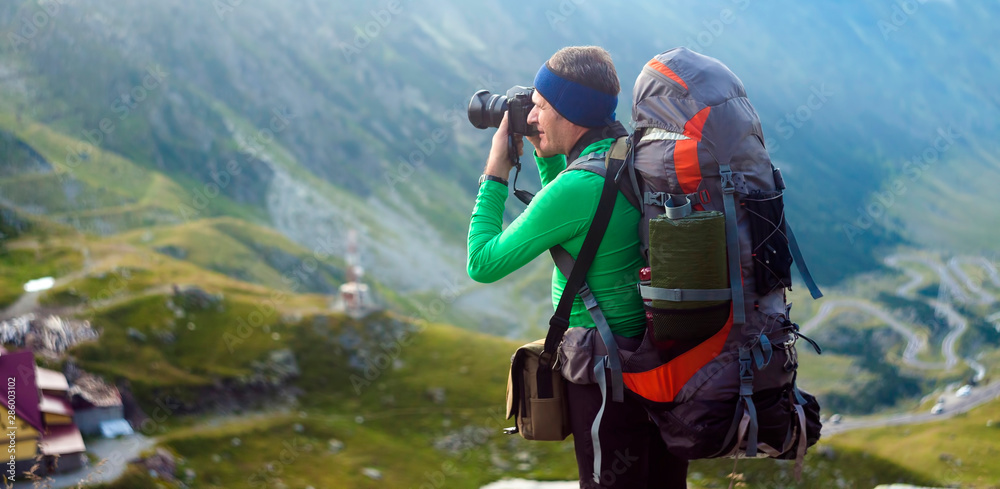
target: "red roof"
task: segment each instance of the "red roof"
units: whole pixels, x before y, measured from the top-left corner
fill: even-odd
[[[35,365],[33,352],[27,351],[0,354],[0,380],[7,379],[8,386],[11,378],[14,382],[14,412],[22,419],[40,432],[45,432],[39,405],[39,395],[35,377]],[[3,396],[5,406],[9,408],[8,394]]]
[[[39,447],[42,454],[49,455],[55,454],[64,455],[82,452],[86,449],[81,433],[75,425],[71,425],[52,426],[40,442]]]

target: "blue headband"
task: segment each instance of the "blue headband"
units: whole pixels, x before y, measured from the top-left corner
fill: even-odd
[[[537,73],[534,82],[534,87],[563,117],[577,125],[590,128],[604,126],[615,119],[615,112],[618,100],[617,95],[611,95],[563,78],[550,71],[544,63]]]

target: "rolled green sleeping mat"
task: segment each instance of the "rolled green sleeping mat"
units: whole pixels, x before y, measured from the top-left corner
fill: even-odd
[[[651,286],[670,289],[724,289],[729,286],[728,279],[724,213],[717,211],[694,211],[685,217],[673,220],[663,215],[649,221]],[[721,329],[729,317],[731,301],[676,301],[652,300],[654,338],[659,341],[707,339]]]

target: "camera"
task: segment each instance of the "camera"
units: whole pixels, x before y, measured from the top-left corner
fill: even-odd
[[[534,105],[531,99],[534,89],[530,87],[515,86],[508,90],[506,95],[492,94],[487,90],[479,90],[471,98],[468,109],[468,117],[471,124],[477,128],[484,129],[491,127],[497,128],[501,123],[504,113],[509,111],[508,121],[510,134],[533,136],[538,135],[537,128],[527,123],[527,118]]]

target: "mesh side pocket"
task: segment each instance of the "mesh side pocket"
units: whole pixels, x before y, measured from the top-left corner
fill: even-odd
[[[752,245],[751,253],[754,261],[755,290],[757,294],[763,296],[777,288],[790,288],[792,284],[791,277],[791,267],[793,260],[789,249],[783,205],[782,192],[754,190],[747,198],[741,200],[741,205],[747,210],[750,222]]]
[[[646,304],[647,325],[655,344],[659,347],[670,345],[675,341],[687,342],[692,341],[700,342],[711,337],[724,327],[730,315],[731,309],[731,301],[726,301],[720,304],[705,307],[690,309],[662,309]]]

